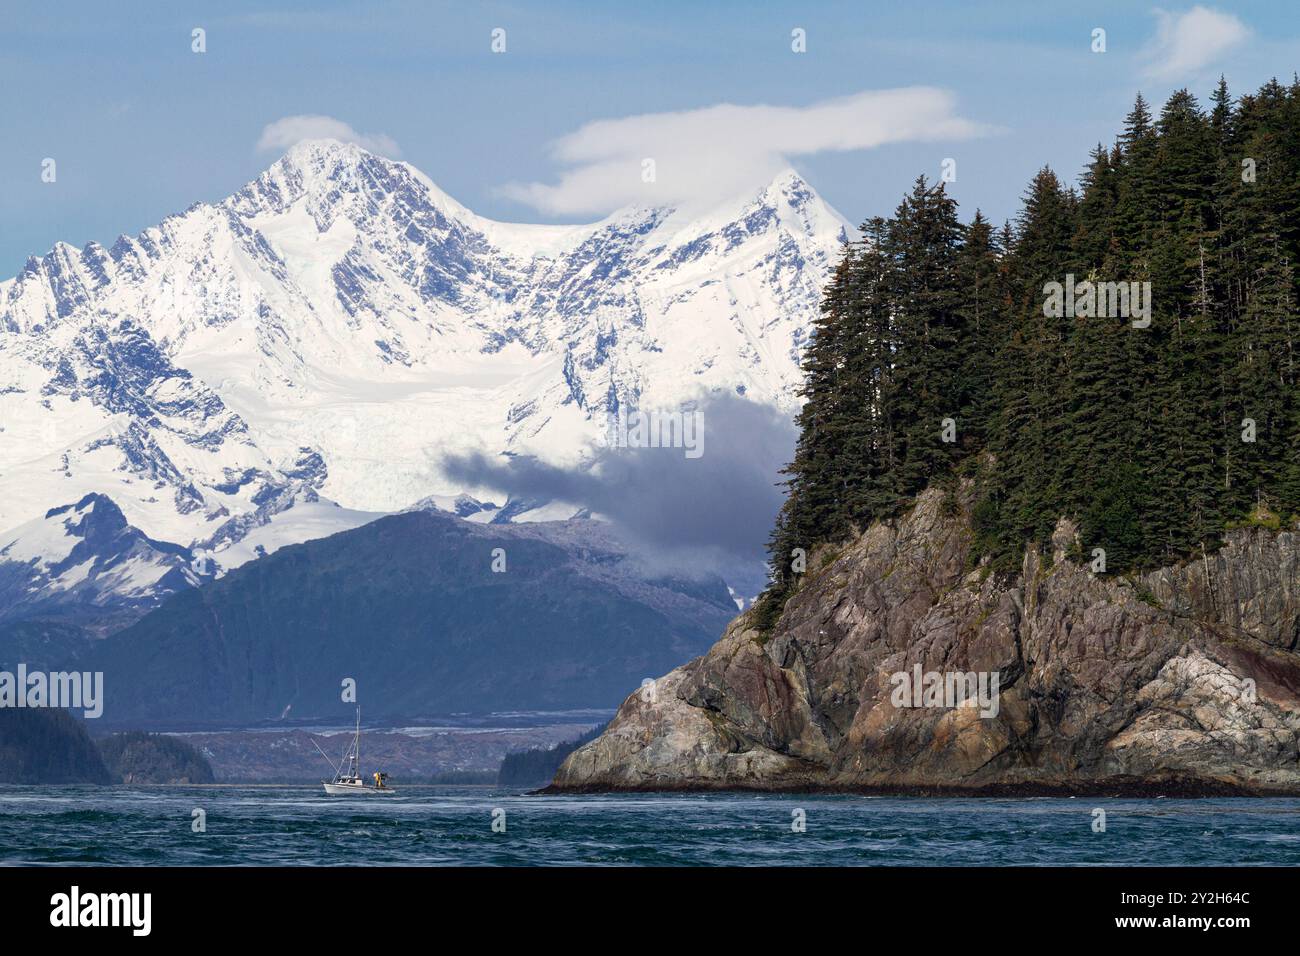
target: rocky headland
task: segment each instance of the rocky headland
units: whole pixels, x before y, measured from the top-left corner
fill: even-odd
[[[968,483],[959,492],[926,491],[898,521],[875,524],[846,548],[811,554],[808,572],[772,629],[760,632],[750,611],[734,620],[713,649],[627,697],[605,733],[569,756],[556,776],[552,790],[824,790],[932,794],[1300,794],[1300,532],[1259,528],[1229,531],[1221,548],[1175,566],[1132,576],[1097,575],[1072,523],[1060,521],[1049,550],[1029,548],[1017,575],[998,575],[971,557],[973,490]],[[928,700],[899,697],[900,687],[929,674],[997,675],[996,706],[945,706],[941,692]]]

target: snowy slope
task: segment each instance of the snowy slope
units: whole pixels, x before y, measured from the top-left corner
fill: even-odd
[[[200,204],[108,249],[93,243],[80,250],[61,244],[0,287],[0,528],[14,528],[94,493],[107,495],[143,536],[205,550],[231,549],[222,565],[231,566],[270,547],[331,533],[427,498],[501,500],[493,489],[456,487],[438,468],[444,454],[459,452],[532,454],[565,467],[586,461],[613,409],[676,407],[710,393],[735,393],[794,412],[801,350],[847,225],[792,171],[756,194],[731,199],[701,218],[649,207],[624,210],[592,225],[554,227],[495,223],[472,214],[412,167],[329,140],[298,144],[255,181],[218,205]]]
[[[46,616],[79,620],[91,612],[120,610],[132,612],[130,618],[156,605],[159,596],[198,584],[212,573],[187,548],[151,539],[129,525],[120,510],[104,495],[90,494],[74,505],[56,509],[0,536],[0,622],[27,617]]]

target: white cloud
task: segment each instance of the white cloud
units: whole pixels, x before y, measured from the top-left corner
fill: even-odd
[[[717,200],[770,180],[788,164],[788,158],[824,152],[863,150],[895,142],[965,139],[992,130],[955,114],[955,99],[949,91],[926,86],[863,92],[802,107],[717,105],[688,111],[647,114],[588,123],[553,144],[552,155],[564,167],[557,183],[510,183],[498,192],[550,214],[577,215],[602,214],[633,203],[688,205],[696,201]],[[643,161],[654,160],[654,182],[643,181]]]
[[[393,138],[381,133],[365,134],[359,133],[342,121],[325,115],[296,115],[282,118],[265,126],[256,146],[258,151],[282,151],[305,139],[332,139],[353,143],[367,150],[392,158],[400,157],[400,150]]]
[[[1198,5],[1185,12],[1176,14],[1157,9],[1155,13],[1158,21],[1156,36],[1146,49],[1146,75],[1156,79],[1175,80],[1195,73],[1213,62],[1228,50],[1245,41],[1252,32],[1236,16]]]

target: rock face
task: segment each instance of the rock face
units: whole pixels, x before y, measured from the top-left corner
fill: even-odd
[[[875,525],[839,554],[810,557],[809,571],[772,632],[760,635],[747,613],[736,619],[710,651],[627,698],[604,735],[571,754],[553,781],[555,789],[825,789],[933,793],[1300,793],[1300,532],[1233,531],[1219,552],[1129,579],[1093,574],[1071,524],[1059,523],[1050,555],[1029,549],[1016,580],[1002,581],[969,563],[971,488],[948,497],[933,488],[897,523]],[[997,706],[906,706],[897,689],[920,665],[920,672],[998,674]]]

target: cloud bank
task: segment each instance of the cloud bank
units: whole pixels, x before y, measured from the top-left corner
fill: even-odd
[[[1176,80],[1196,73],[1211,64],[1229,50],[1242,44],[1252,33],[1237,16],[1198,5],[1185,12],[1176,14],[1161,10],[1155,11],[1158,20],[1156,36],[1144,53],[1148,63],[1143,73],[1153,79]]]
[[[770,181],[793,157],[833,151],[857,151],[897,142],[967,139],[993,129],[957,115],[954,94],[942,89],[921,86],[863,92],[802,107],[716,105],[694,110],[648,114],[588,123],[552,144],[552,157],[566,169],[556,183],[512,183],[500,188],[499,193],[550,214],[577,215],[603,214],[634,203],[688,205],[695,201],[717,200]],[[654,160],[654,181],[646,182],[645,160]]]
[[[734,396],[719,396],[698,403],[703,423],[703,456],[689,460],[680,448],[600,449],[591,469],[565,470],[528,458],[501,459],[477,455],[447,457],[438,464],[441,471],[462,486],[492,487],[515,498],[553,499],[583,505],[613,521],[630,543],[641,547],[643,557],[683,570],[734,571],[737,565],[758,566],[764,559],[766,541],[784,497],[779,473],[792,456],[797,434],[792,421],[776,409]]]
[[[281,152],[300,141],[308,139],[331,139],[353,143],[369,151],[394,159],[400,157],[400,150],[397,143],[390,137],[381,133],[365,134],[359,133],[346,123],[335,118],[323,115],[295,115],[282,118],[265,126],[256,146],[258,152],[269,151]]]

